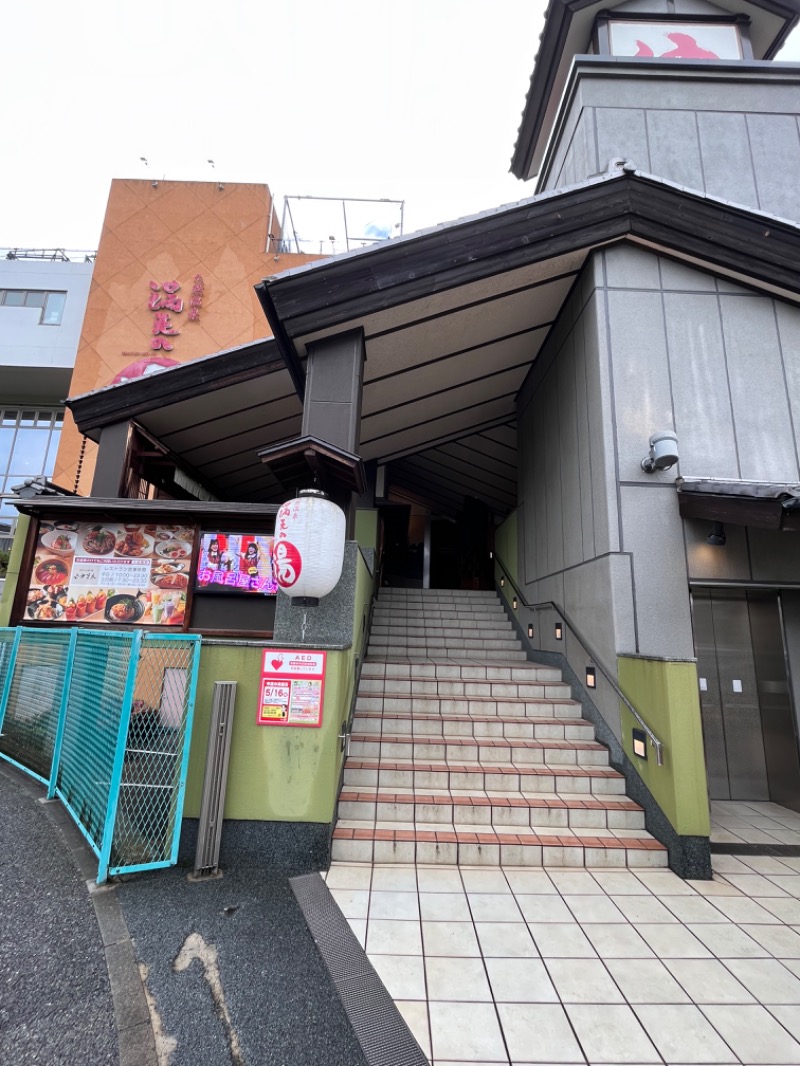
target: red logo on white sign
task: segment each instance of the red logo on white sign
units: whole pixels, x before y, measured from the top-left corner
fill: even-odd
[[[291,588],[299,579],[302,569],[302,558],[298,549],[290,541],[282,540],[275,545],[276,578],[279,585],[284,588]]]

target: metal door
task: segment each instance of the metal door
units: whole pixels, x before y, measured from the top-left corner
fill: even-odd
[[[692,598],[694,630],[710,798],[717,799],[772,801],[796,808],[800,802],[800,762],[789,687],[778,594],[769,592],[719,589],[694,589]]]

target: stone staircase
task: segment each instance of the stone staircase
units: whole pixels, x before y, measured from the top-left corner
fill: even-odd
[[[636,867],[668,865],[666,849],[645,831],[642,809],[624,795],[624,778],[609,766],[607,749],[595,741],[593,725],[584,719],[558,669],[529,663],[495,592],[383,588],[376,607],[358,695],[333,842],[332,858],[343,861],[550,866]]]

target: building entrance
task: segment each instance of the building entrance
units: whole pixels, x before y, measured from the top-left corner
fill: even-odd
[[[798,755],[797,719],[792,699],[780,595],[776,592],[695,587],[692,593],[694,637],[697,660],[709,791],[710,799],[769,801],[800,811],[800,759]]]

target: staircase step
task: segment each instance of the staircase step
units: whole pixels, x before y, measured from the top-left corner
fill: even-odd
[[[373,789],[354,790],[344,789],[339,798],[339,817],[344,820],[388,822],[441,823],[460,825],[524,826],[537,830],[583,829],[644,830],[644,813],[636,803],[626,797],[605,796],[601,797],[561,796],[555,794],[511,793],[490,795],[486,793],[393,791]]]
[[[363,664],[332,845],[332,858],[344,861],[479,864],[517,866],[667,866],[667,851],[646,832],[642,808],[625,795],[625,778],[610,766],[608,749],[595,741],[594,726],[585,719],[559,669],[529,661],[496,593],[457,590],[382,589],[373,617],[367,656]]]
[[[520,721],[527,717],[575,718],[581,706],[571,699],[539,698],[517,698],[495,699],[480,697],[459,698],[455,697],[440,697],[435,695],[369,691],[357,697],[356,712],[397,713],[401,714],[451,717],[458,716],[507,717]]]
[[[493,649],[500,653],[509,650],[520,650],[521,642],[511,633],[497,635],[496,631],[490,636],[477,632],[453,629],[449,634],[440,628],[435,632],[391,635],[387,632],[372,632],[370,638],[370,646],[376,649],[392,646],[403,645],[416,648],[429,648],[428,655],[437,654],[432,649],[446,648],[451,645],[465,648],[480,649]]]
[[[555,668],[528,662],[522,664],[502,661],[475,663],[449,662],[443,657],[432,659],[426,657],[394,659],[367,657],[363,663],[362,678],[393,678],[417,680],[441,679],[446,680],[510,682],[522,683],[545,682],[562,683],[560,671]]]
[[[646,833],[632,837],[604,836],[590,830],[580,835],[566,831],[559,833],[536,833],[531,830],[486,826],[467,829],[460,826],[435,826],[423,829],[410,825],[400,828],[379,828],[369,823],[336,826],[333,835],[332,856],[334,860],[356,862],[523,866],[662,867],[667,865],[667,850]]]
[[[389,621],[373,621],[371,632],[372,636],[494,636],[516,637],[511,626],[503,627],[501,621],[494,621],[490,624],[486,624],[473,618],[423,618],[405,623],[394,618]]]
[[[594,728],[590,722],[578,717],[568,718],[549,716],[504,718],[494,714],[421,713],[415,709],[413,714],[376,709],[360,709],[358,703],[352,724],[352,737],[372,737],[384,734],[418,736],[446,736],[503,737],[542,740],[595,740]]]
[[[394,736],[385,734],[372,737],[361,734],[350,737],[349,756],[355,759],[386,759],[394,761],[406,759],[423,759],[427,761],[464,762],[477,762],[482,765],[495,764],[570,766],[608,766],[608,749],[593,741],[517,739],[502,737],[445,736]]]
[[[359,759],[349,756],[344,764],[343,783],[352,788],[369,788],[429,790],[454,790],[474,792],[566,792],[572,794],[624,795],[624,776],[607,766],[550,765],[525,763],[478,763],[465,759],[459,763],[440,760],[419,760]]]
[[[496,700],[540,700],[549,699],[573,705],[570,686],[561,683],[526,683],[495,681],[459,681],[447,679],[415,679],[407,680],[396,678],[385,679],[366,677],[362,675],[358,693],[365,695],[382,695],[396,697],[409,697],[450,698]]]
[[[419,646],[409,643],[395,643],[383,646],[370,643],[368,647],[368,653],[372,656],[384,650],[389,657],[406,657],[411,658],[421,653],[439,654],[444,658],[455,660],[465,660],[476,661],[497,659],[500,652],[504,660],[522,662],[526,662],[526,653],[521,649],[489,647],[485,648],[475,647],[465,647],[453,642],[437,648],[429,645]]]

